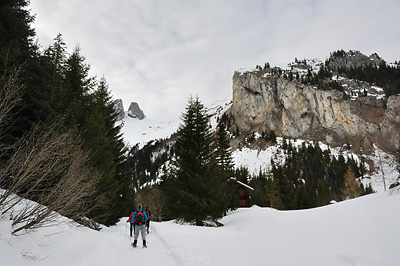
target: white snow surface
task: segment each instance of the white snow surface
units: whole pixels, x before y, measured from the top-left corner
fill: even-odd
[[[132,147],[138,144],[139,148],[143,148],[144,145],[150,141],[160,139],[164,139],[170,137],[173,133],[177,131],[180,122],[179,119],[173,120],[166,122],[162,122],[151,119],[146,117],[142,120],[135,118],[129,117],[126,112],[125,118],[119,122],[123,124],[121,131],[125,144]]]
[[[220,221],[225,225],[217,228],[209,227],[200,227],[178,224],[173,221],[163,222],[151,222],[151,233],[147,235],[148,249],[141,248],[141,241],[139,237],[139,248],[133,249],[130,244],[132,240],[129,236],[129,229],[126,222],[127,217],[123,217],[118,224],[98,231],[78,226],[64,217],[59,218],[60,224],[25,232],[19,235],[11,235],[10,213],[3,214],[0,220],[0,266],[81,266],[92,265],[99,266],[122,265],[189,265],[207,266],[234,265],[341,266],[355,265],[362,266],[399,266],[398,246],[400,235],[400,213],[398,209],[400,202],[400,192],[396,191],[378,193],[314,209],[294,211],[279,211],[269,208],[252,207],[239,209],[229,213]]]

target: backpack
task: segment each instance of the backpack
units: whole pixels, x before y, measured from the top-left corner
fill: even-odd
[[[137,225],[143,225],[145,223],[145,219],[143,213],[144,212],[137,212],[136,218],[134,222],[136,226]]]

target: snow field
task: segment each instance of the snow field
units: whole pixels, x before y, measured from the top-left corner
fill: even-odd
[[[342,265],[381,266],[399,266],[398,243],[400,236],[400,214],[397,210],[400,203],[400,193],[396,190],[394,193],[382,192],[314,209],[295,211],[278,211],[274,209],[254,206],[246,209],[242,208],[230,213],[222,219],[223,227],[199,227],[177,224],[172,221],[159,223],[151,222],[151,233],[147,236],[148,248],[142,249],[140,236],[138,242],[140,248],[134,249],[129,245],[133,241],[129,236],[129,229],[124,216],[117,225],[102,229],[100,232],[78,226],[65,218],[60,218],[61,224],[36,230],[17,236],[11,236],[11,222],[4,215],[0,222],[0,264],[6,266],[24,266],[37,265],[41,266],[86,265],[106,266],[130,263],[144,265],[241,265],[245,264],[256,265],[338,266]]]

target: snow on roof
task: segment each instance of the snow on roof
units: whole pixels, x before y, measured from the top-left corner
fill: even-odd
[[[254,191],[254,188],[253,188],[248,185],[237,180],[235,180],[237,183],[249,189]]]

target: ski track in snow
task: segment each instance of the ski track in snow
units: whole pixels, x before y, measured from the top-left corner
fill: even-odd
[[[125,221],[122,219],[118,226],[119,230],[117,233],[110,228],[107,238],[99,246],[94,253],[96,258],[93,258],[93,265],[104,266],[114,265],[116,261],[122,261],[131,262],[134,264],[138,263],[142,266],[161,265],[167,266],[178,265],[184,265],[176,255],[168,247],[163,238],[158,235],[156,230],[157,224],[152,223],[151,226],[152,231],[146,237],[148,248],[142,248],[142,240],[141,235],[139,235],[137,248],[133,248],[131,244],[133,241],[133,237],[129,237],[129,223],[124,226],[120,225]],[[96,256],[100,254],[102,256]]]
[[[15,236],[11,235],[12,227],[9,218],[3,215],[0,220],[0,266],[84,266],[88,265],[103,266],[130,264],[134,265],[193,266],[247,265],[290,266],[348,266],[352,265],[365,266],[399,266],[398,252],[400,212],[396,211],[400,203],[400,190],[396,189],[391,191],[373,194],[313,209],[292,211],[282,211],[254,206],[250,208],[242,208],[227,214],[221,221],[225,226],[216,228],[200,227],[178,224],[171,221],[159,222],[151,222],[150,232],[147,236],[148,248],[141,248],[142,238],[138,239],[139,248],[132,248],[131,243],[133,239],[129,237],[129,224],[126,223],[127,217],[123,217],[116,225],[103,228],[100,232],[78,226],[74,223],[42,228]]]
[[[163,237],[157,233],[157,225],[153,223],[151,226],[152,230],[148,236],[151,235],[153,239],[155,236],[156,240],[154,243],[154,251],[160,254],[160,248],[162,252],[161,254],[164,254],[167,259],[167,257],[172,259],[172,262],[168,264],[165,263],[165,259],[160,262],[162,264],[148,264],[151,265],[178,265],[183,266],[184,264],[171,249],[168,248],[168,244],[167,243]],[[153,245],[152,243],[151,249],[153,249]]]
[[[94,253],[102,255],[93,259],[93,265],[102,265],[106,266],[113,265],[115,261],[125,261],[134,263],[138,263],[145,266],[158,265],[170,266],[177,265],[185,265],[173,250],[169,248],[167,243],[164,238],[157,233],[157,223],[151,223],[151,229],[150,234],[146,235],[147,244],[148,248],[142,248],[142,240],[141,235],[139,235],[137,248],[132,248],[131,244],[133,241],[133,237],[129,237],[129,223],[122,227],[121,223],[125,220],[123,218],[118,227],[119,229],[117,235],[115,231],[110,228],[107,237],[102,244],[98,247]]]

